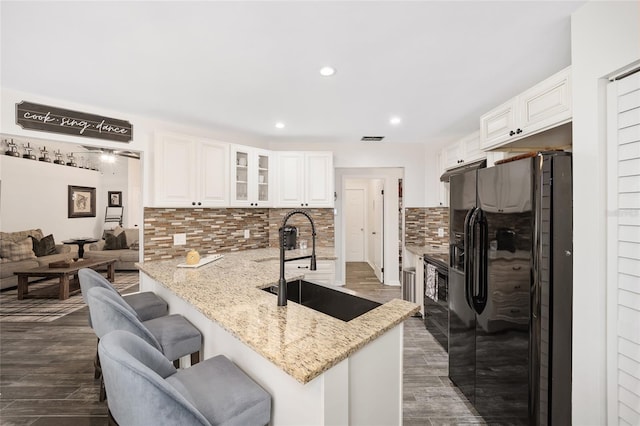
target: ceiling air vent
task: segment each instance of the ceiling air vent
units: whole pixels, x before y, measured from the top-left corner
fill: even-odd
[[[384,136],[363,136],[361,139],[361,141],[369,141],[373,142],[378,141],[382,141],[384,138]]]

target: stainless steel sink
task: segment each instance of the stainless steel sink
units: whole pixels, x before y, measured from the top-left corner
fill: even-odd
[[[294,302],[344,321],[349,321],[381,305],[381,304],[352,294],[303,280],[296,280],[287,282],[287,300]],[[278,286],[272,286],[262,290],[278,295]]]

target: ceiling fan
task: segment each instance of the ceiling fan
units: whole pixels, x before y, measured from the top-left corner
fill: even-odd
[[[125,150],[117,150],[106,148],[95,147],[89,146],[84,146],[83,144],[83,148],[87,150],[88,152],[93,153],[107,155],[116,155],[140,160],[140,154],[137,152]]]

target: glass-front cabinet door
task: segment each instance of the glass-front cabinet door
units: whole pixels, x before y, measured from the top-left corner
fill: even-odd
[[[270,176],[271,166],[271,157],[269,153],[257,153],[257,189],[258,187],[257,196],[257,200],[258,206],[263,206],[271,205],[271,184]]]
[[[232,176],[233,187],[232,190],[232,202],[243,205],[248,205],[249,199],[249,153],[246,151],[242,151],[234,149],[233,152],[233,170],[234,176]]]
[[[234,146],[232,150],[231,158],[233,166],[231,180],[231,198],[233,206],[242,207],[270,207],[272,204],[272,174],[271,170],[272,166],[272,157],[269,151],[253,148],[241,146]]]

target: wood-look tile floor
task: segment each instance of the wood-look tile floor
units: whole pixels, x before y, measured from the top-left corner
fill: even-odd
[[[93,379],[93,358],[95,354],[96,337],[87,324],[87,307],[49,323],[0,323],[0,425],[63,426],[99,426],[108,425],[106,403],[98,402],[99,381]],[[405,425],[435,425],[485,424],[447,376],[447,354],[425,328],[421,318],[411,318],[405,322],[404,341],[404,399],[403,408]],[[383,302],[400,297],[400,287],[382,286],[366,263],[348,263],[347,268],[347,287],[359,292],[374,300]]]
[[[448,378],[448,354],[426,329],[422,318],[413,317],[404,322],[403,397],[403,415],[404,425],[418,426],[485,424],[484,420],[478,414],[458,389]],[[401,298],[401,288],[397,286],[387,286],[381,284],[368,264],[363,262],[349,262],[346,266],[346,287],[355,291],[373,300],[383,303],[395,298]]]

